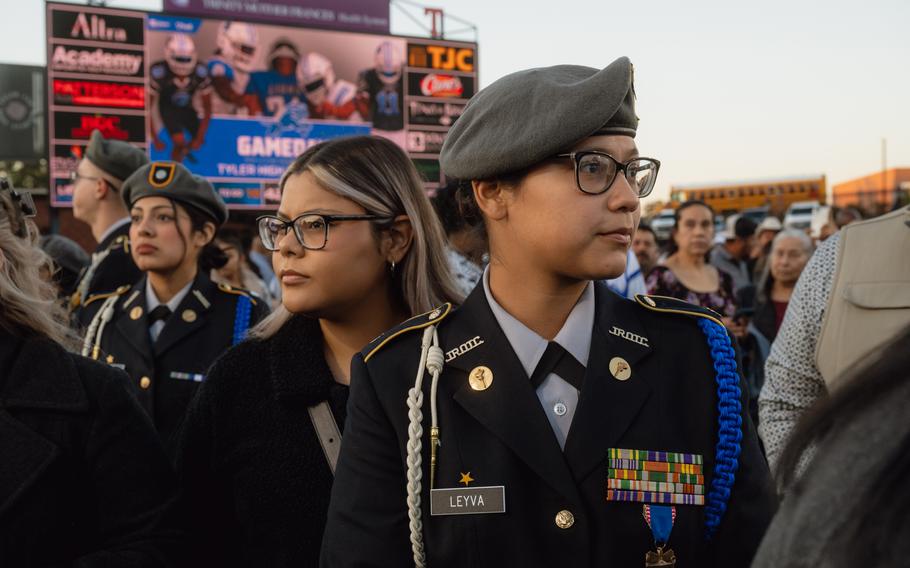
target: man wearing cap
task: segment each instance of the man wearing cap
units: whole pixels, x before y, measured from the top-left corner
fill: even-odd
[[[97,128],[92,133],[83,158],[78,164],[73,174],[73,214],[75,218],[88,224],[94,237],[98,244],[92,255],[91,263],[81,275],[75,290],[70,299],[70,308],[74,311],[80,307],[83,300],[93,294],[115,289],[121,285],[133,283],[141,274],[130,256],[129,243],[129,221],[128,212],[119,194],[124,180],[149,161],[144,151],[126,142],[105,139]]]
[[[782,225],[779,219],[771,215],[767,215],[759,224],[755,232],[756,241],[752,249],[751,257],[753,262],[752,277],[752,282],[759,283],[767,268],[767,263],[771,251],[774,238],[782,229]]]
[[[631,63],[623,56],[602,70],[568,64],[520,71],[499,79],[473,97],[445,140],[440,159],[446,175],[463,181],[461,202],[486,225],[491,259],[476,287],[459,308],[446,304],[382,334],[353,359],[350,398],[321,555],[322,567],[373,566],[669,566],[748,567],[773,510],[771,480],[752,425],[732,343],[717,313],[673,299],[639,295],[627,301],[602,283],[623,274],[641,210],[639,201],[654,188],[660,163],[636,147],[637,120]]]
[[[247,329],[266,315],[267,307],[244,291],[223,284],[217,285],[208,278],[210,270],[224,265],[224,254],[212,243],[216,230],[227,220],[228,212],[224,203],[208,181],[193,174],[177,162],[153,162],[140,168],[124,182],[121,193],[131,216],[129,228],[132,256],[141,272],[136,281],[85,299],[79,322],[86,329],[82,354],[126,370],[138,400],[151,417],[163,441],[169,442],[181,421],[187,406],[210,366],[228,347],[244,339]]]
[[[746,216],[734,215],[727,219],[724,235],[724,242],[715,246],[709,256],[709,262],[719,270],[726,272],[732,277],[735,292],[752,283],[748,260],[749,261],[755,238],[756,223]]]

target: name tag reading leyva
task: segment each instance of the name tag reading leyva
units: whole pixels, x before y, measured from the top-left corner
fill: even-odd
[[[504,486],[489,486],[487,487],[474,487],[438,489],[431,490],[431,516],[471,514],[505,513]]]

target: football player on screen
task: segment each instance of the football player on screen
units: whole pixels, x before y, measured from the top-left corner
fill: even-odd
[[[297,68],[300,57],[299,51],[288,39],[278,39],[270,50],[268,58],[270,70],[252,72],[245,92],[250,110],[252,115],[278,116],[282,114],[286,106],[295,101],[300,101],[300,90],[297,83]]]
[[[246,114],[247,110],[244,94],[256,55],[258,46],[258,33],[253,25],[241,22],[226,21],[219,25],[216,41],[217,49],[208,62],[207,67],[215,94],[213,98],[213,114]]]
[[[355,107],[356,86],[351,82],[336,78],[333,65],[329,59],[320,53],[310,52],[300,60],[297,70],[299,84],[306,98],[311,118],[362,121],[362,117]]]
[[[154,63],[150,68],[150,107],[158,110],[164,127],[167,131],[172,143],[171,160],[181,162],[186,158],[195,163],[190,151],[199,149],[205,141],[205,136],[212,114],[211,87],[206,67],[198,62],[195,45],[191,37],[182,33],[176,33],[169,37],[165,45],[165,59]],[[148,114],[152,142],[158,151],[164,150],[166,144],[160,139],[153,112]],[[197,94],[201,100],[202,114],[201,119],[194,103]]]
[[[396,131],[404,129],[403,108],[403,70],[404,60],[401,51],[391,41],[383,41],[376,50],[374,67],[361,72],[358,79],[357,106],[361,114],[373,123],[373,128],[377,130]]]

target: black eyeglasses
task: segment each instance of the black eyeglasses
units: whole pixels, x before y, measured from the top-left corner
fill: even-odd
[[[260,238],[263,245],[267,250],[278,251],[280,238],[292,228],[300,245],[309,250],[319,250],[324,248],[327,243],[330,225],[336,222],[345,221],[390,221],[392,217],[368,214],[354,215],[332,215],[307,213],[301,215],[290,221],[286,221],[276,216],[269,215],[257,217],[257,222]]]
[[[593,150],[589,150],[555,155],[560,158],[569,158],[573,160],[577,187],[583,192],[589,194],[601,194],[608,190],[615,180],[617,173],[622,171],[633,191],[640,198],[647,196],[652,190],[655,184],[660,165],[659,160],[643,157],[635,158],[623,163],[618,161],[607,153]]]

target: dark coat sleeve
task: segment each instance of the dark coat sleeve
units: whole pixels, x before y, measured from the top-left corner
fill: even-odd
[[[404,471],[395,430],[382,406],[362,355],[356,355],[352,363],[351,388],[348,404],[348,416],[343,436],[323,541],[320,565],[326,567],[408,566],[413,562],[410,548]],[[401,411],[406,411],[405,401],[401,400]]]
[[[97,504],[99,544],[96,550],[76,560],[74,565],[79,567],[114,566],[172,566],[175,558],[180,555],[183,533],[176,515],[176,478],[151,422],[136,400],[126,391],[127,378],[123,372],[79,358],[79,374],[92,373],[98,380],[97,411],[86,442],[84,458],[87,479],[91,480],[94,500]]]
[[[223,361],[218,361],[211,369],[189,406],[177,436],[176,462],[180,485],[179,510],[191,526],[190,551],[181,566],[223,566],[232,565],[225,553],[237,547],[225,545],[236,535],[233,522],[234,516],[228,507],[233,501],[230,495],[225,494],[216,471],[216,457],[217,435],[215,415],[220,385],[230,371]]]

